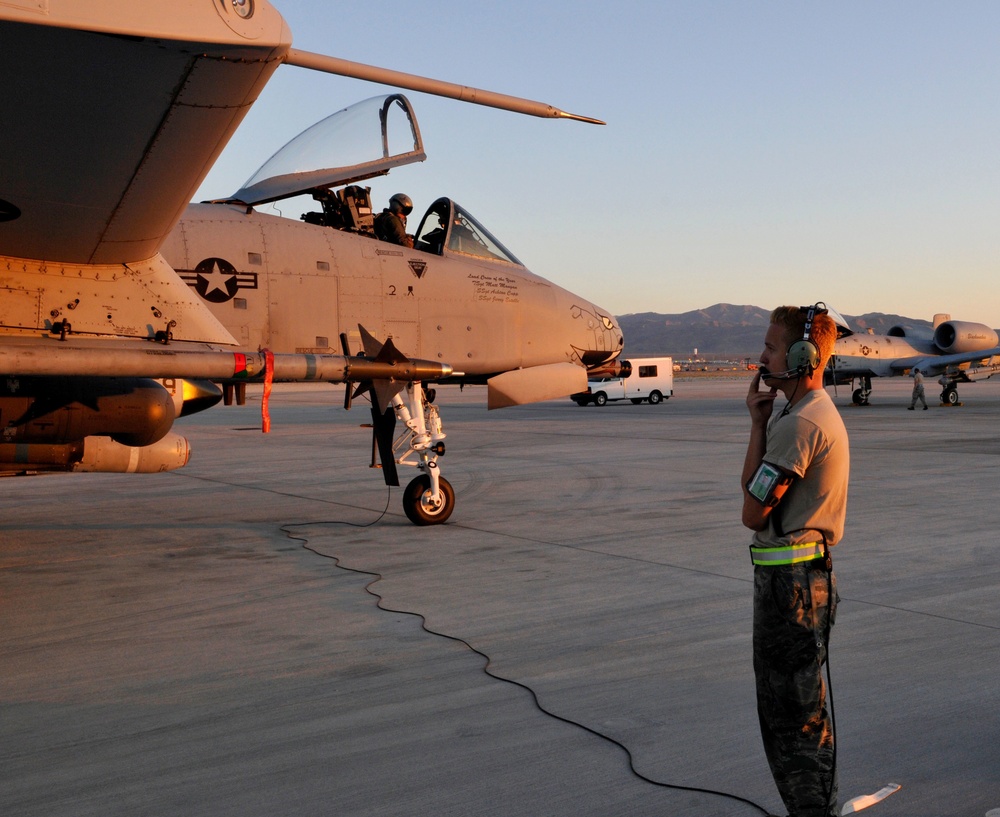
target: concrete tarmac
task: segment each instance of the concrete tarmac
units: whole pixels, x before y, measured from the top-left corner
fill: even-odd
[[[738,480],[746,443],[745,380],[677,381],[675,396],[662,405],[578,407],[567,400],[487,413],[483,388],[438,390],[449,448],[441,467],[458,492],[456,511],[446,526],[416,528],[402,515],[400,488],[389,491],[371,469],[367,408],[343,412],[341,388],[278,387],[272,401],[272,434],[259,434],[259,394],[245,407],[220,407],[177,423],[195,447],[191,465],[170,474],[47,476],[5,480],[0,538],[0,813],[7,815],[243,815],[657,815],[701,817],[784,814],[759,744],[750,661],[751,574]],[[846,388],[837,395],[852,441],[852,479],[846,539],[833,551],[841,601],[830,650],[842,802],[895,781],[903,789],[869,812],[886,817],[981,816],[1000,806],[999,568],[993,532],[1000,461],[1000,381],[963,386],[961,407],[908,412],[909,381],[877,381],[871,408],[850,407]]]

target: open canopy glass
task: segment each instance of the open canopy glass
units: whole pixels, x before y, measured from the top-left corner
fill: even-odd
[[[229,200],[254,205],[285,199],[315,190],[353,183],[387,173],[391,168],[423,160],[426,156],[416,120],[408,100],[401,93],[371,98],[348,107],[322,120],[294,138],[272,156]]]

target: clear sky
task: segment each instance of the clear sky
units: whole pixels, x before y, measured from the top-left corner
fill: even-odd
[[[475,214],[530,269],[616,313],[688,311],[721,302],[762,306],[823,300],[843,313],[888,312],[929,319],[936,311],[1000,327],[1000,46],[1000,3],[846,0],[837,3],[709,0],[501,2],[331,3],[324,0],[274,0],[302,49],[544,101],[565,110],[607,120],[607,127],[534,118],[410,92],[429,159],[369,182],[377,210],[393,192],[408,192],[420,214],[437,196],[450,196]],[[383,86],[282,66],[199,191],[199,199],[233,193],[276,149],[314,122],[361,99],[387,92]]]

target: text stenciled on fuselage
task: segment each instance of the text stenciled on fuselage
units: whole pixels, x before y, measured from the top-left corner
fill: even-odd
[[[473,283],[475,300],[499,303],[519,303],[518,281],[514,278],[500,274],[492,274],[481,272],[468,274],[468,279]]]

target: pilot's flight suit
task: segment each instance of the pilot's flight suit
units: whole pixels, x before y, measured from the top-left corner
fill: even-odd
[[[381,240],[401,245],[409,245],[405,228],[405,217],[385,208],[374,220],[373,225],[377,237]]]

